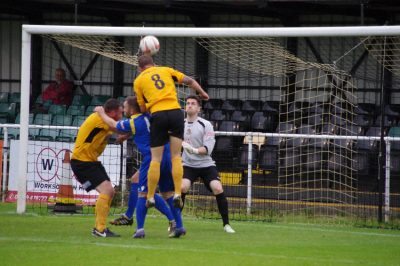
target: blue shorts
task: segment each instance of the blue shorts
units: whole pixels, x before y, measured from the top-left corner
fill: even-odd
[[[172,175],[172,169],[171,158],[169,150],[164,150],[164,152],[160,167],[160,177],[158,186],[160,192],[165,192],[174,191],[174,187]],[[151,154],[142,156],[142,163],[139,170],[139,181],[138,192],[148,192],[147,181],[147,176],[151,160]]]

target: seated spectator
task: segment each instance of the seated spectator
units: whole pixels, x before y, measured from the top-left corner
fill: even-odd
[[[66,79],[66,75],[65,70],[61,68],[57,68],[55,74],[55,81],[49,84],[46,88],[42,93],[42,97],[43,103],[48,102],[52,104],[61,105],[65,105],[69,106],[71,104],[73,95],[73,83]]]

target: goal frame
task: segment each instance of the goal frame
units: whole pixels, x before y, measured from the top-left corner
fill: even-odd
[[[33,34],[61,34],[70,35],[74,34],[85,35],[126,36],[134,36],[153,35],[163,37],[267,37],[341,37],[382,36],[389,36],[400,35],[400,26],[357,26],[335,27],[265,27],[261,28],[257,27],[251,28],[204,28],[182,27],[120,27],[86,26],[28,25],[22,25],[21,66],[21,99],[20,122],[20,143],[19,147],[20,163],[18,174],[18,188],[17,213],[21,214],[26,212],[26,192],[28,141],[29,111],[30,79],[31,79],[31,39]]]

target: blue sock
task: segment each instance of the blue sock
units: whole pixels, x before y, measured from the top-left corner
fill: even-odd
[[[173,201],[173,197],[171,197],[167,199],[167,202],[170,208],[175,220],[177,228],[179,228],[183,227],[183,223],[181,213],[181,209],[179,208],[174,207]]]
[[[154,198],[155,200],[155,208],[158,210],[167,217],[169,221],[175,220],[174,219],[174,217],[171,211],[171,210],[165,201],[160,195],[157,194],[156,193]]]
[[[139,197],[137,201],[136,210],[136,215],[137,229],[141,229],[144,228],[145,219],[147,214],[146,200],[147,199],[143,197]]]
[[[131,183],[131,187],[128,202],[128,208],[125,214],[127,217],[131,219],[133,215],[137,203],[138,197],[138,183]]]

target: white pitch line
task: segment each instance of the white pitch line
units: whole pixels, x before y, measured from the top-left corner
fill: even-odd
[[[152,250],[175,251],[199,253],[211,253],[223,255],[233,255],[243,257],[249,256],[252,257],[268,258],[288,260],[298,260],[314,262],[334,263],[337,264],[339,263],[344,264],[353,264],[360,261],[333,258],[329,259],[307,257],[293,256],[278,255],[268,254],[262,254],[254,253],[221,251],[204,249],[194,249],[178,247],[170,246],[156,247],[153,245],[144,245],[142,240],[140,240],[140,245],[134,244],[122,244],[108,243],[92,242],[70,241],[65,241],[46,239],[37,238],[15,237],[0,237],[0,241],[13,241],[43,243],[51,243],[53,244],[58,243],[76,245],[80,246],[84,244],[87,245],[102,246],[119,248]],[[363,262],[364,265],[379,265],[379,264],[368,262]]]

